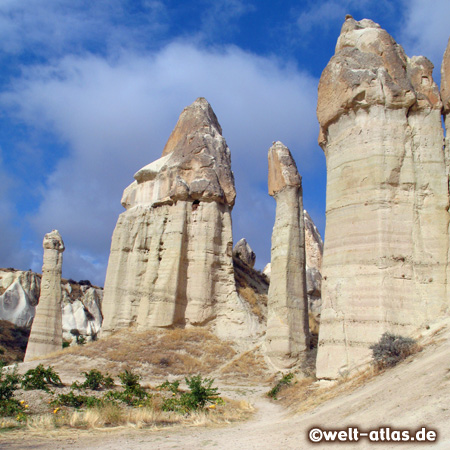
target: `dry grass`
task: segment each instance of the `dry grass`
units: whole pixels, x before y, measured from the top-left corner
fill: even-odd
[[[379,373],[375,368],[371,366],[365,370],[354,375],[348,378],[343,378],[336,382],[325,386],[318,384],[313,377],[298,378],[290,385],[280,390],[277,396],[277,401],[295,413],[303,413],[316,408],[326,402],[337,397],[347,395],[364,385]]]
[[[259,381],[263,380],[267,381],[267,375],[269,370],[260,349],[258,348],[246,352],[240,355],[224,366],[221,370],[221,374],[226,375],[232,375],[232,379],[237,381],[248,380],[254,380]]]
[[[162,411],[157,405],[138,408],[121,407],[115,404],[106,404],[102,407],[92,408],[85,411],[72,411],[68,409],[62,409],[56,413],[29,416],[26,424],[22,424],[11,418],[5,419],[0,422],[0,429],[6,430],[14,428],[15,434],[21,429],[29,433],[41,435],[53,430],[70,429],[97,429],[97,430],[120,427],[125,427],[137,429],[144,428],[157,428],[177,425],[190,426],[208,426],[214,424],[220,424],[246,420],[254,413],[254,409],[248,402],[228,399],[224,398],[224,405],[218,405],[213,409],[194,411],[189,414],[182,414],[174,412]]]
[[[71,347],[55,353],[46,358],[52,365],[63,370],[71,365],[75,365],[78,372],[92,368],[93,359],[104,370],[108,370],[112,375],[116,375],[125,368],[131,368],[141,373],[151,373],[152,377],[165,377],[169,374],[176,375],[188,375],[200,373],[205,375],[213,372],[216,367],[221,366],[234,357],[236,353],[231,344],[220,339],[207,330],[198,328],[191,328],[183,329],[177,328],[172,330],[163,329],[138,332],[131,329],[122,330],[110,336],[106,339],[88,343],[82,346]]]

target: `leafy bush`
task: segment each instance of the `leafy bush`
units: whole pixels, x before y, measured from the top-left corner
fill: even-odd
[[[99,370],[93,369],[88,372],[82,372],[85,377],[85,381],[81,384],[76,382],[72,384],[72,388],[77,389],[83,389],[100,390],[104,388],[109,389],[115,384],[112,378],[109,374],[103,375]]]
[[[149,395],[141,386],[139,382],[140,378],[140,375],[136,374],[129,370],[125,370],[125,371],[119,374],[118,376],[125,391],[117,392],[109,392],[103,397],[107,400],[117,400],[125,403],[131,406],[136,406],[144,402],[149,399]]]
[[[63,385],[59,376],[50,365],[46,370],[43,365],[39,364],[35,369],[31,369],[26,372],[21,380],[22,388],[26,390],[40,389],[49,392],[49,385],[56,386],[63,386]]]
[[[17,372],[17,366],[15,366],[13,370],[3,371],[4,363],[0,363],[0,415],[5,416],[11,416],[16,414],[20,412],[23,408],[18,400],[14,398],[14,391],[18,389],[21,377]]]
[[[56,399],[52,402],[54,405],[61,406],[67,406],[75,408],[79,408],[84,407],[90,408],[103,405],[103,401],[100,399],[93,396],[78,395],[71,391],[66,394],[59,394]]]
[[[158,388],[166,389],[172,392],[173,397],[165,399],[161,408],[165,411],[176,411],[184,413],[194,410],[203,409],[208,403],[215,404],[223,402],[217,387],[212,387],[214,380],[206,378],[202,379],[201,374],[190,378],[186,377],[185,380],[189,389],[187,392],[180,393],[178,390],[179,381],[171,383],[167,381]]]
[[[293,373],[288,373],[283,376],[277,383],[267,394],[270,397],[275,400],[277,399],[277,395],[282,388],[291,384],[293,379],[294,375]]]
[[[417,344],[415,340],[411,338],[408,338],[386,332],[381,337],[379,342],[369,347],[372,351],[374,361],[378,368],[381,369],[385,367],[392,367],[405,358],[417,351]]]

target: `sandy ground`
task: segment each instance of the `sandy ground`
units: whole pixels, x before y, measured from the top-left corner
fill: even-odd
[[[94,449],[108,450],[119,449],[234,449],[327,449],[331,448],[350,449],[398,449],[413,449],[430,448],[443,450],[450,449],[450,329],[446,327],[434,336],[431,344],[418,354],[396,367],[370,380],[367,384],[348,394],[328,401],[310,412],[299,414],[288,413],[279,404],[271,402],[264,395],[268,388],[220,386],[222,394],[230,396],[244,398],[252,402],[257,409],[256,413],[249,421],[225,426],[177,428],[154,430],[132,430],[128,428],[104,431],[91,431],[53,432],[52,436],[40,437],[21,432],[21,436],[0,436],[0,449],[44,449],[48,450],[61,449],[79,450]],[[372,443],[363,438],[357,443],[310,443],[307,433],[314,425],[329,429],[357,427],[364,431],[377,429],[381,426],[388,426],[392,429],[416,430],[423,426],[438,432],[438,440],[434,443]]]

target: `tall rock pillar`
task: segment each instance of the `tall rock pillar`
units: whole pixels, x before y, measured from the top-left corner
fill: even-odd
[[[432,78],[433,65],[424,57],[409,58],[391,36],[377,24],[367,19],[359,21],[347,16],[336,46],[336,52],[322,74],[319,85],[317,113],[320,125],[319,142],[325,152],[327,164],[326,228],[322,272],[323,279],[321,320],[317,361],[317,377],[334,379],[367,362],[371,359],[370,347],[386,331],[405,336],[413,336],[430,323],[448,313],[447,268],[449,208],[447,172],[443,147],[443,132],[441,124],[441,101],[438,89]]]
[[[44,250],[40,296],[31,330],[24,361],[28,361],[33,358],[42,357],[48,354],[62,349],[62,333],[61,284],[62,262],[63,258],[62,254],[65,249],[63,241],[58,231],[54,229],[52,232],[45,235],[43,243]]]
[[[123,191],[122,204],[126,209],[119,217],[113,236],[105,284],[103,306],[104,321],[102,332],[108,334],[120,328],[136,325],[140,329],[178,325],[204,325],[209,323],[218,335],[240,335],[239,325],[245,322],[245,312],[236,291],[232,259],[232,234],[231,213],[235,200],[234,178],[231,169],[231,155],[214,111],[204,98],[199,98],[183,111],[159,159],[141,169],[134,175],[135,181]]]
[[[301,178],[289,149],[280,142],[276,142],[269,150],[268,158],[269,162],[269,194],[276,199],[276,216],[272,236],[271,259],[271,278],[268,295],[268,313],[266,337],[266,345],[267,355],[274,365],[280,368],[288,368],[294,365],[309,347],[308,310],[306,287],[305,228],[304,222]]]

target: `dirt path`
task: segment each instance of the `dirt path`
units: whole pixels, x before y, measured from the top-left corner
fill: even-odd
[[[297,415],[288,414],[278,404],[270,402],[263,394],[266,389],[246,387],[241,388],[221,387],[222,394],[236,397],[237,394],[251,401],[257,409],[255,416],[247,422],[218,427],[204,427],[174,428],[159,430],[136,430],[124,429],[105,432],[79,432],[45,438],[28,436],[26,440],[0,438],[0,449],[42,449],[51,450],[60,449],[77,450],[98,449],[102,450],[195,449],[280,449],[284,450],[309,448],[382,449],[412,449],[430,448],[442,450],[450,448],[450,332],[448,328],[435,336],[434,342],[414,358],[375,378],[360,388],[346,395],[331,400],[310,412]],[[312,426],[327,428],[358,426],[365,430],[376,429],[381,426],[415,430],[423,426],[438,431],[438,441],[432,444],[388,443],[375,444],[363,439],[356,444],[314,444],[308,441],[307,432]]]

